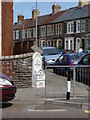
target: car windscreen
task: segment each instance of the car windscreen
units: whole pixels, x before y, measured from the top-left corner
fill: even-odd
[[[49,48],[51,49],[43,49],[44,55],[52,55],[59,54],[58,50],[54,48]]]
[[[75,55],[76,54],[74,54],[72,55],[70,55],[70,60],[73,61],[78,60],[82,57],[78,54]]]

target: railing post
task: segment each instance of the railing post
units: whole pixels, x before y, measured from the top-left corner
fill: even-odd
[[[76,73],[75,69],[76,70],[74,65],[73,70],[73,95],[75,98],[75,77],[76,79],[75,75],[76,77]]]
[[[46,78],[45,81],[45,99],[46,97],[46,93],[47,95],[46,90]],[[47,68],[48,67],[45,67],[45,73]]]
[[[67,73],[67,88],[66,99],[69,100],[70,98],[70,93],[71,81],[71,77],[70,68],[68,68]]]

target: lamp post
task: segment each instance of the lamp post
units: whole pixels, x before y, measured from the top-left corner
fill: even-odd
[[[23,26],[23,42],[24,40],[24,25],[20,20],[19,24]]]
[[[36,1],[36,46],[38,46],[37,43],[37,0]]]

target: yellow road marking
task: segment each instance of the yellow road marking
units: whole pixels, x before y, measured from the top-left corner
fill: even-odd
[[[90,110],[84,110],[84,112],[88,113],[89,114],[90,114]]]

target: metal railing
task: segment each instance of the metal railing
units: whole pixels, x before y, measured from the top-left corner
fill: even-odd
[[[67,74],[68,76],[69,74],[71,83],[70,88],[70,95],[74,97],[77,96],[88,96],[88,93],[90,85],[90,65],[86,65],[80,66],[82,65],[74,66],[58,66],[60,65],[56,66],[53,66],[49,65],[51,66],[46,66],[45,72],[46,74],[46,79],[45,94],[46,97],[66,97],[67,85]]]

